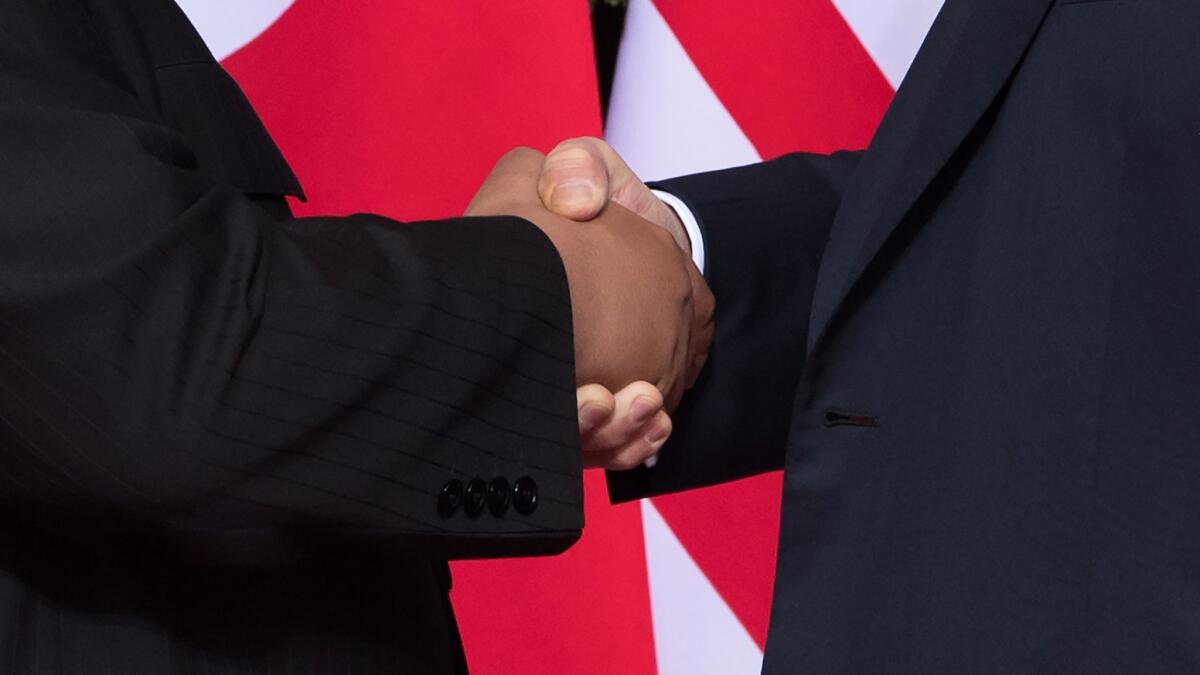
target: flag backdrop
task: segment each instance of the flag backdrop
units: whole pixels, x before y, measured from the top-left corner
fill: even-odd
[[[601,133],[587,4],[584,0],[439,0],[178,0],[215,53],[242,86],[303,183],[310,201],[292,206],[299,215],[369,211],[407,220],[458,215],[498,155],[518,143],[546,150],[564,137]],[[560,558],[456,563],[453,596],[472,669],[476,675],[612,675],[749,675],[759,671],[768,620],[781,480],[777,473],[700,491],[616,507],[608,506],[601,473],[586,476],[587,528],[582,542]],[[943,0],[631,0],[607,128],[608,137],[645,178],[658,178],[756,161],[792,151],[864,147]]]
[[[796,150],[819,152],[865,147],[942,5],[940,0],[631,0],[607,120],[606,137],[642,178],[650,180],[756,162]],[[768,623],[781,498],[781,474],[775,473],[713,488],[644,501],[641,505],[658,673],[662,675],[752,675],[760,670]]]

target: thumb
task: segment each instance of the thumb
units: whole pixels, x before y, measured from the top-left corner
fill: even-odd
[[[616,153],[602,140],[590,137],[582,137],[563,141],[547,155],[539,181],[539,193],[545,206],[557,214],[579,221],[592,220],[602,211],[619,185],[636,178]]]

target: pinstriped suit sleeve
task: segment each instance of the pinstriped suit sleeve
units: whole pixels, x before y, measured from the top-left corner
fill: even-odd
[[[119,83],[71,59],[27,59],[0,46],[0,425],[0,506],[8,515],[69,534],[105,532],[146,536],[194,554],[244,562],[283,561],[336,546],[404,551],[441,558],[556,552],[572,542],[583,524],[569,296],[560,259],[541,231],[523,220],[503,218],[403,224],[372,215],[276,221],[236,190],[199,174],[186,139],[163,123]],[[438,515],[437,498],[445,482],[527,476],[539,485],[540,504],[532,514]]]

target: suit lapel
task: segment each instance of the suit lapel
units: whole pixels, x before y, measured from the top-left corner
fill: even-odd
[[[853,287],[895,229],[982,118],[1012,74],[1046,14],[1053,0],[948,0],[927,39],[847,189],[833,227],[817,281],[810,324],[808,353],[813,353]]]

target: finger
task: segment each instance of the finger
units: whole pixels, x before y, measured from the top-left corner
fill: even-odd
[[[538,192],[545,207],[556,214],[577,221],[587,221],[598,217],[610,203],[615,203],[670,232],[680,248],[690,254],[691,244],[679,218],[673,209],[661,201],[636,175],[613,148],[601,139],[590,137],[581,137],[564,141],[548,154],[538,183]]]
[[[601,212],[609,200],[609,176],[615,168],[619,171],[620,167],[610,166],[602,149],[607,145],[595,138],[577,138],[562,142],[547,155],[539,181],[539,194],[546,207],[562,216],[581,221],[591,220]]]
[[[615,471],[623,471],[646,465],[656,459],[657,455],[672,433],[672,422],[670,416],[664,411],[659,411],[646,426],[643,433],[624,445],[592,458],[599,467]]]
[[[585,453],[609,455],[615,451],[646,435],[654,416],[663,409],[663,400],[661,392],[653,385],[646,382],[635,382],[615,393],[615,407],[613,415],[608,422],[596,428],[584,442]]]
[[[520,147],[508,152],[499,159],[466,210],[466,215],[492,214],[502,212],[517,204],[538,203],[537,184],[545,159],[541,153],[530,148]]]
[[[577,409],[580,437],[586,437],[611,419],[616,408],[616,403],[613,394],[606,388],[597,384],[589,384],[577,389]]]

